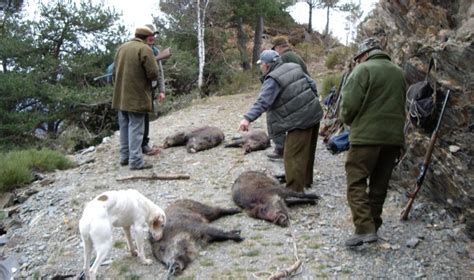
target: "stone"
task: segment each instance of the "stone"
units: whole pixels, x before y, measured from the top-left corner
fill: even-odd
[[[454,145],[450,145],[448,148],[451,153],[455,153],[459,151],[461,148],[458,146]]]
[[[5,235],[1,235],[0,238],[0,246],[1,246],[5,245],[8,241],[8,239],[6,235],[4,234]]]
[[[14,201],[14,197],[15,197],[13,193],[9,192],[5,192],[0,195],[0,209],[2,209],[13,205]]]
[[[409,248],[414,248],[419,244],[420,240],[417,238],[413,238],[409,239],[406,243],[406,246]]]
[[[8,218],[9,216],[8,211],[4,210],[0,210],[0,220],[4,220]]]

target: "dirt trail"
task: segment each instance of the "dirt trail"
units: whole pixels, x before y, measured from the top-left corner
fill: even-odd
[[[258,170],[273,174],[283,172],[283,163],[268,161],[265,155],[270,149],[242,156],[241,149],[226,149],[221,145],[216,148],[194,154],[187,153],[184,147],[166,149],[159,156],[145,157],[155,165],[152,170],[132,172],[118,164],[118,135],[116,134],[90,152],[76,157],[93,161],[71,170],[49,174],[45,180],[34,184],[29,188],[39,190],[22,205],[17,216],[18,228],[7,232],[8,241],[0,250],[4,256],[14,255],[22,265],[19,278],[36,279],[43,277],[49,279],[56,275],[78,274],[82,266],[82,248],[77,225],[85,203],[103,191],[130,188],[136,189],[164,208],[177,198],[189,198],[213,205],[233,207],[230,188],[236,177],[245,170]],[[296,279],[339,278],[470,278],[474,276],[473,245],[462,233],[463,225],[454,224],[446,212],[425,202],[423,209],[437,210],[428,213],[414,209],[410,222],[400,222],[398,218],[404,202],[401,193],[389,192],[383,216],[385,222],[380,231],[381,241],[352,250],[346,249],[342,244],[352,233],[353,228],[345,196],[344,154],[335,156],[328,153],[322,143],[318,143],[313,187],[310,191],[320,194],[322,198],[318,205],[297,207],[290,210],[299,257],[304,263]],[[293,242],[288,228],[281,228],[267,222],[251,219],[242,213],[215,221],[214,226],[227,229],[240,229],[246,239],[243,243],[225,242],[208,246],[180,278],[184,279],[263,279],[279,269],[288,267],[294,263]],[[228,140],[238,134],[237,129],[241,117],[256,97],[255,93],[210,98],[198,101],[188,108],[174,112],[151,123],[151,140],[158,146],[166,136],[180,129],[205,125],[220,126]],[[114,247],[108,259],[99,271],[100,279],[163,279],[167,273],[164,266],[156,261],[150,266],[142,265],[128,255],[122,232],[117,229],[114,233]],[[160,174],[180,173],[190,175],[190,180],[161,181],[137,180],[118,182],[116,178],[134,174],[149,175],[151,171]],[[260,118],[252,127],[265,128],[265,118]],[[150,248],[147,244],[146,254],[151,256]]]

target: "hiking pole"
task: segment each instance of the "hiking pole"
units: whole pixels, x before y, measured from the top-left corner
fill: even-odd
[[[407,220],[408,216],[413,204],[415,198],[417,194],[420,190],[424,180],[426,173],[431,161],[431,157],[434,149],[434,147],[438,134],[439,127],[444,114],[448,99],[450,94],[450,90],[448,90],[446,95],[442,109],[435,129],[432,133],[427,151],[426,152],[422,166],[421,166],[419,174],[416,180],[416,186],[415,191],[410,194],[410,198],[405,207],[401,213],[401,220]]]

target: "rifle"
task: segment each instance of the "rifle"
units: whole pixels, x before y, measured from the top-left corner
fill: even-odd
[[[410,194],[409,200],[404,208],[401,213],[401,220],[407,220],[408,216],[413,204],[415,198],[417,194],[420,190],[425,178],[427,170],[431,161],[432,151],[433,153],[435,143],[438,136],[438,131],[444,114],[448,99],[450,95],[450,90],[448,90],[446,95],[442,109],[436,126],[431,136],[429,145],[425,155],[423,163],[420,169],[420,172],[416,180],[416,186],[415,191]]]
[[[169,48],[167,48],[160,52],[160,54],[155,57],[156,61],[158,62],[162,60],[166,60],[170,57],[172,56],[171,49]],[[107,73],[109,74],[106,74],[93,78],[93,81],[96,81],[100,79],[105,78],[112,76],[112,73]]]
[[[330,120],[334,119],[334,122],[322,129],[320,133],[323,137],[323,141],[326,143],[332,135],[333,135],[342,127],[342,123],[340,120],[338,115],[340,104],[342,97],[342,88],[344,85],[346,80],[350,73],[350,69],[349,71],[344,72],[342,76],[338,87],[334,95],[333,100],[329,106],[328,110],[326,112],[323,117],[324,120]]]

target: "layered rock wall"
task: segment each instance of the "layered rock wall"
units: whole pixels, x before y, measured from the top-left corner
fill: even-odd
[[[437,60],[437,67],[430,75],[431,84],[437,87],[437,111],[439,112],[447,90],[451,89],[451,95],[440,130],[438,139],[434,150],[431,164],[424,182],[421,195],[436,202],[451,213],[461,222],[466,222],[467,230],[472,239],[474,232],[474,170],[474,146],[473,142],[474,130],[473,106],[474,72],[474,45],[473,41],[474,25],[474,3],[470,0],[439,1],[433,0],[418,1],[412,0],[380,0],[372,18],[362,24],[362,36],[370,36],[380,29],[385,30],[387,43],[386,50],[395,62],[404,68],[409,85],[424,79],[431,55]],[[410,129],[407,135],[407,155],[395,172],[393,186],[403,191],[413,189],[419,166],[422,162],[429,143],[431,134],[431,130]]]

